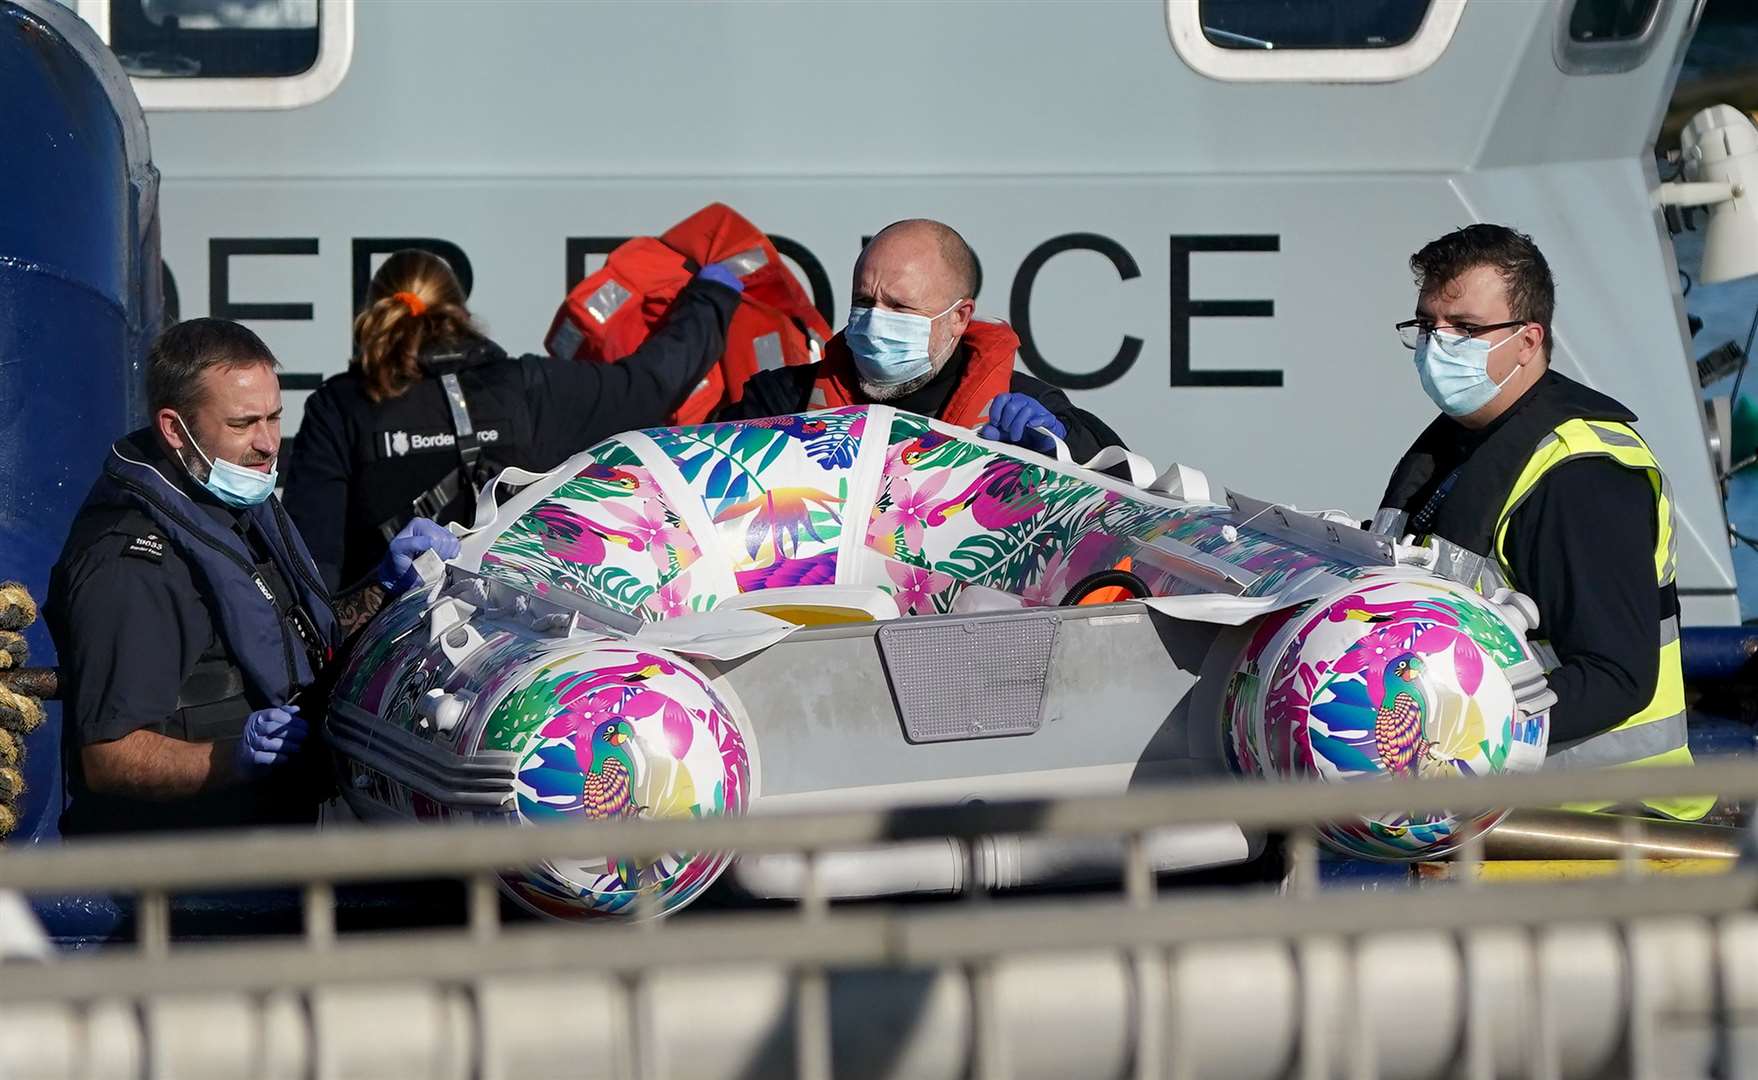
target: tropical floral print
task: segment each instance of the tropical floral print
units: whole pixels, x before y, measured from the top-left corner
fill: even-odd
[[[889,561],[885,564],[891,583],[888,589],[902,614],[932,614],[937,610],[935,598],[947,592],[955,585],[951,577],[934,571]]]
[[[650,471],[626,443],[616,438],[594,448],[578,471],[506,528],[482,557],[481,573],[542,594],[557,587],[616,610],[656,617],[655,612],[681,610],[673,601],[680,595],[679,579],[688,580],[687,571],[701,556],[702,548]],[[684,607],[694,611],[714,606],[714,595],[687,594]]]
[[[786,568],[797,563],[817,568],[816,577],[827,563],[832,571],[841,541],[849,476],[866,429],[866,409],[846,408],[819,413],[686,428],[657,429],[646,433],[677,468],[693,495],[704,504],[741,591],[804,571],[804,567]]]
[[[517,818],[528,822],[695,817],[742,813],[748,805],[750,764],[742,736],[710,686],[688,663],[664,654],[600,642],[582,652],[538,666],[496,708],[485,729],[485,744],[518,754],[514,788]],[[548,865],[545,872],[510,874],[514,894],[547,914],[574,917],[633,913],[639,894],[651,893],[658,914],[683,906],[718,876],[730,856],[713,853],[669,853],[654,857],[617,856]]]
[[[871,585],[900,597],[904,611],[921,614],[949,611],[965,585],[979,585],[1018,595],[1030,606],[1058,606],[1075,583],[1098,571],[1127,567],[1156,595],[1179,595],[1210,587],[1181,575],[1179,560],[1155,557],[1162,539],[1203,552],[1255,574],[1247,595],[1269,595],[1312,573],[1351,579],[1361,569],[1240,523],[1224,508],[1134,497],[1080,473],[998,451],[963,432],[912,415],[882,411],[890,420],[869,431],[870,409],[849,407],[810,414],[644,432],[688,488],[669,491],[626,438],[612,439],[588,452],[578,471],[510,526],[482,559],[483,571],[541,593],[557,587],[650,620],[714,607],[727,591],[832,583]],[[856,506],[850,502],[855,465],[867,436],[883,440],[877,491]],[[713,527],[713,536],[693,536],[678,508],[698,503]],[[927,571],[900,585],[894,563]],[[697,565],[712,546],[715,567],[699,572]],[[844,532],[853,527],[861,543],[851,549]]]
[[[837,556],[832,552],[806,558],[782,559],[770,565],[755,569],[738,571],[735,576],[741,593],[749,593],[768,588],[782,588],[835,583],[837,579]]]
[[[1543,762],[1547,716],[1521,714],[1503,669],[1527,658],[1518,637],[1476,594],[1452,582],[1400,572],[1384,579],[1361,578],[1354,590],[1262,624],[1246,649],[1225,698],[1223,724],[1230,763],[1241,772],[1275,778],[1355,780],[1402,774],[1418,776],[1480,775],[1535,769]],[[1499,819],[1499,811],[1461,811],[1452,813],[1395,813],[1328,826],[1320,834],[1340,850],[1373,858],[1407,859],[1437,856],[1457,845],[1467,826],[1479,830]]]

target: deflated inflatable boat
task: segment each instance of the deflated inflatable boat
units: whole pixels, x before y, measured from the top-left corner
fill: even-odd
[[[518,824],[568,819],[701,816],[1114,791],[1226,767],[1250,776],[1352,780],[1397,773],[1492,773],[1540,766],[1552,697],[1525,642],[1532,606],[1516,594],[1485,598],[1429,568],[1430,554],[1328,519],[1210,489],[1203,474],[1178,466],[1156,478],[1140,460],[1110,450],[1089,465],[1130,472],[1133,482],[977,438],[968,431],[876,405],[746,422],[628,433],[600,443],[496,506],[486,500],[461,556],[380,614],[344,670],[329,719],[349,805],[363,817],[491,817]],[[824,858],[818,872],[831,895],[849,896],[1059,882],[1105,873],[1118,853],[995,839],[970,859],[947,843]],[[507,889],[527,906],[558,917],[633,914],[640,892],[658,913],[683,907],[728,869],[728,855],[679,852],[655,858],[580,859],[507,874]],[[1339,821],[1325,835],[1336,847],[1375,858],[1420,858],[1450,850],[1464,825],[1494,824],[1487,811]],[[1239,861],[1250,849],[1236,827],[1168,830],[1150,846],[1160,870]],[[798,895],[799,862],[763,857],[734,870],[743,887],[768,896]],[[1083,606],[1081,598],[1135,600]]]

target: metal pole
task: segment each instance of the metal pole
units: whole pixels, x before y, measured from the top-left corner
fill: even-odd
[[[303,917],[305,937],[312,948],[319,950],[328,949],[335,943],[336,925],[333,887],[326,881],[312,881],[305,886],[303,897]]]
[[[146,890],[139,895],[136,914],[137,922],[137,938],[141,953],[151,959],[162,959],[169,953],[170,941],[170,908],[168,894],[157,890]]]
[[[833,1038],[828,983],[824,967],[817,965],[806,965],[795,972],[795,1022],[796,1074],[799,1080],[831,1080],[833,1073]],[[809,850],[804,853],[804,883],[801,902],[801,918],[808,923],[821,923],[829,911],[819,879],[819,852]]]

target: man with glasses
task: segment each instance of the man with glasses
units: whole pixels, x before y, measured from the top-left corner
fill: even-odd
[[[1396,326],[1426,393],[1442,411],[1397,464],[1375,521],[1376,532],[1435,541],[1446,569],[1488,593],[1507,585],[1533,598],[1540,616],[1539,635],[1556,661],[1548,679],[1559,700],[1549,716],[1551,767],[1690,763],[1678,638],[1675,537],[1669,486],[1656,459],[1630,425],[1637,417],[1622,404],[1549,369],[1554,287],[1546,259],[1527,236],[1500,225],[1478,224],[1457,230],[1423,247],[1409,262],[1419,287],[1416,317]],[[1706,814],[1715,800],[1706,797],[1649,801],[1650,810],[1692,821]]]

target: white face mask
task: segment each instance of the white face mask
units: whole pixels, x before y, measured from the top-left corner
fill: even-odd
[[[200,481],[205,489],[226,505],[241,509],[261,504],[273,493],[278,471],[271,466],[268,472],[258,472],[221,459],[210,458],[200,447],[186,423],[177,415],[178,424],[184,432],[189,444],[208,467],[209,473],[206,479]]]
[[[1519,370],[1518,364],[1500,382],[1492,381],[1487,371],[1488,359],[1492,352],[1521,337],[1518,331],[1492,346],[1480,338],[1431,332],[1418,345],[1414,357],[1420,381],[1426,393],[1442,411],[1453,417],[1467,416],[1488,405]]]

